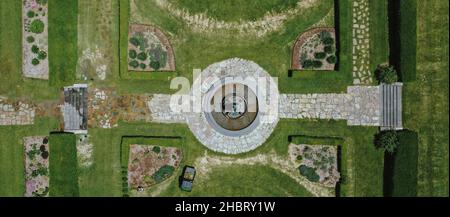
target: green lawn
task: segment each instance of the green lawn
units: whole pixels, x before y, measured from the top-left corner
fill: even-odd
[[[434,0],[425,0],[423,1],[417,1],[417,72],[416,81],[405,83],[403,96],[404,110],[404,127],[417,132],[419,137],[418,180],[418,187],[417,191],[419,196],[449,196],[449,182],[448,163],[449,159],[448,108],[449,87],[448,54],[448,1]]]
[[[389,31],[388,8],[388,0],[369,0],[370,16],[370,54],[371,60],[370,64],[372,73],[373,73],[379,64],[385,63],[389,63]],[[374,80],[376,80],[374,75]]]
[[[200,178],[196,178],[192,192],[183,192],[175,185],[173,185],[165,191],[162,192],[161,196],[228,196],[226,197],[233,196],[237,197],[242,196],[259,197],[263,196],[280,197],[292,196],[301,197],[310,197],[313,195],[300,185],[293,179],[279,171],[266,166],[258,166],[234,166],[220,167],[213,169],[209,175],[209,179],[203,179],[204,183],[199,182]]]
[[[261,0],[257,1],[239,0],[205,0],[201,1],[179,0],[170,0],[171,3],[180,8],[187,9],[191,14],[206,13],[210,17],[217,20],[230,21],[237,21],[242,20],[249,21],[253,21],[264,16],[269,12],[279,12],[290,8],[294,8],[298,2],[297,0]]]
[[[73,83],[75,79],[76,67],[78,59],[77,50],[77,33],[78,11],[78,0],[63,1],[55,0],[50,0],[48,3],[48,27],[49,35],[48,33],[49,43],[49,82],[51,86],[60,87],[64,85],[69,85]]]
[[[392,179],[392,187],[389,193],[390,196],[405,197],[413,197],[417,196],[417,184],[418,146],[418,140],[417,133],[410,131],[405,130],[398,132],[400,145],[396,151],[392,169],[393,174]]]
[[[70,197],[79,196],[78,176],[77,165],[76,137],[74,134],[62,133],[51,133],[49,139],[49,146],[50,154],[49,161],[50,179],[49,192],[50,196],[57,197]]]

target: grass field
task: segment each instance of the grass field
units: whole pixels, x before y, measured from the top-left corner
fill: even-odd
[[[74,134],[60,133],[51,133],[49,139],[49,145],[50,154],[49,161],[50,179],[49,192],[50,196],[59,197],[70,197],[79,196],[78,176],[77,165],[77,160],[76,137]]]
[[[77,50],[77,33],[78,11],[78,0],[63,1],[51,0],[48,3],[48,13],[49,49],[49,82],[51,86],[60,87],[64,85],[68,85],[73,83],[75,79],[76,67],[78,59]]]
[[[448,66],[448,1],[434,0],[426,0],[424,1],[417,1],[417,41],[417,76],[416,81],[406,83],[404,86],[404,108],[404,126],[408,129],[416,131],[419,137],[418,180],[418,196],[449,196],[449,186],[448,159],[449,155],[448,112],[449,75]]]
[[[418,140],[417,133],[410,131],[404,130],[399,132],[398,131],[399,140],[399,144],[398,148],[395,153],[392,163],[388,169],[392,171],[392,176],[388,177],[385,177],[385,181],[388,183],[387,190],[385,186],[385,196],[404,197],[413,197],[417,196],[417,185],[418,145]]]
[[[237,197],[242,196],[248,196],[252,197],[263,196],[283,197],[290,196],[311,197],[312,195],[305,188],[301,186],[293,179],[279,171],[266,166],[260,166],[240,166],[218,167],[212,171],[209,175],[210,178],[206,180],[206,183],[194,183],[193,191],[188,193],[179,190],[177,186],[173,185],[165,191],[161,192],[161,196],[215,196],[233,196]]]
[[[248,20],[253,21],[264,16],[269,12],[280,12],[280,11],[295,7],[298,1],[296,0],[262,0],[258,1],[238,0],[214,0],[194,1],[184,0],[178,1],[174,0],[170,0],[170,2],[178,7],[187,9],[191,13],[205,13],[210,17],[219,20],[227,21],[231,21]]]

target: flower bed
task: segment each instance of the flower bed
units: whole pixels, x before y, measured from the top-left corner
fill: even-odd
[[[305,70],[309,69],[318,70],[326,70],[330,71],[335,69],[335,66],[337,62],[336,49],[336,39],[335,32],[334,28],[316,28],[308,31],[300,36],[297,40],[294,46],[292,64],[292,69]]]
[[[25,156],[25,178],[26,182],[25,184],[26,188],[25,195],[27,197],[43,197],[48,196],[49,188],[49,151],[48,138],[44,136],[35,136],[33,137],[26,137],[23,139],[24,143]]]
[[[48,33],[47,29],[48,23],[48,15],[47,0],[23,0],[22,10],[23,28],[23,37],[22,41],[23,57],[23,73],[25,77],[44,79],[48,79],[49,66],[48,63]]]
[[[340,177],[337,166],[337,151],[336,146],[318,145],[299,145],[291,144],[289,147],[289,154],[291,159],[298,167],[300,174],[305,177],[312,182],[317,182],[324,185],[328,187],[335,187],[336,183],[339,181]]]
[[[146,188],[161,182],[172,176],[175,169],[179,166],[181,158],[181,152],[178,148],[149,145],[140,145],[132,144],[130,148],[128,166],[128,184],[130,188],[136,189],[139,187]]]
[[[128,38],[128,70],[137,71],[175,71],[175,63],[172,48],[167,38],[158,28],[150,26],[137,24],[131,24],[130,26]]]

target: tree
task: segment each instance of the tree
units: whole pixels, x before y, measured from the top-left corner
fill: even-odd
[[[39,47],[37,45],[33,45],[31,48],[32,53],[33,53],[37,54],[39,51]]]
[[[156,61],[151,61],[150,63],[150,67],[154,69],[154,70],[158,70],[160,67],[160,63]]]
[[[39,51],[38,55],[38,59],[42,60],[46,59],[47,55],[48,54],[44,51]]]
[[[27,42],[29,43],[33,43],[35,40],[36,39],[32,36],[28,36],[26,39]]]
[[[379,65],[377,68],[376,72],[376,76],[379,82],[383,83],[390,84],[394,83],[398,81],[398,77],[397,72],[394,68],[393,66],[385,65]]]
[[[37,65],[41,62],[36,58],[35,58],[33,59],[32,60],[32,65],[36,66]]]
[[[129,51],[129,56],[131,59],[135,59],[137,57],[137,53],[134,49]]]
[[[395,130],[390,130],[386,131],[382,131],[376,135],[375,136],[375,140],[374,142],[376,147],[380,149],[384,149],[384,151],[386,151],[391,154],[393,154],[398,146],[399,145],[399,141],[397,133]]]
[[[39,34],[43,32],[44,31],[44,27],[45,25],[41,20],[37,19],[35,20],[33,20],[30,25],[29,30],[34,33]]]

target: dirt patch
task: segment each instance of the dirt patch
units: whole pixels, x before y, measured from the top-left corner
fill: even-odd
[[[336,37],[334,28],[313,28],[302,34],[298,37],[296,41],[293,49],[292,60],[291,65],[292,69],[301,70],[311,69],[316,70],[328,70],[326,71],[334,70],[337,61],[336,52]]]
[[[49,149],[48,138],[44,136],[34,136],[32,137],[27,137],[23,138],[24,145],[25,171],[25,187],[26,185],[25,194],[26,197],[44,197],[48,196],[49,188]]]
[[[128,169],[128,184],[130,188],[135,189],[141,187],[145,189],[161,182],[172,176],[174,172],[179,166],[181,159],[181,152],[178,148],[157,146],[155,145],[138,145],[134,144],[130,146]]]
[[[131,24],[129,28],[128,43],[128,70],[137,71],[175,71],[175,60],[173,51],[169,41],[165,34],[160,30],[153,26],[137,24]]]
[[[340,175],[337,169],[337,150],[335,146],[321,145],[305,145],[303,144],[299,145],[293,144],[289,144],[289,155],[290,159],[299,169],[301,175],[305,176],[308,180],[313,182],[317,182],[324,185],[328,187],[335,187],[340,178]]]
[[[111,89],[107,89],[89,88],[88,99],[88,128],[112,128],[118,126],[119,112],[119,107],[116,98],[118,97],[115,91]]]

